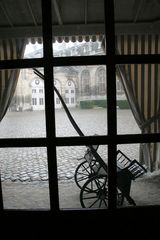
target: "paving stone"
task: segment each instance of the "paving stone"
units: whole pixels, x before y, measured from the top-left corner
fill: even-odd
[[[1,177],[2,181],[6,180],[17,181],[17,180],[24,181],[48,181],[48,175],[47,152],[45,147],[41,147],[39,148],[1,148],[0,155]],[[13,112],[9,112],[0,124],[0,134],[1,138],[24,137],[45,137],[45,129],[44,112],[30,112],[32,113],[24,112],[19,113]],[[75,181],[73,179],[76,167],[80,164],[79,158],[83,157],[87,146],[73,146],[68,147],[56,147],[57,154],[58,178],[62,181]],[[78,122],[83,130],[85,135],[103,134],[108,131],[101,126],[107,126],[104,122],[106,119],[106,109],[96,110],[87,110],[84,112],[77,109],[72,109],[76,117],[77,115]],[[130,111],[118,111],[118,128],[119,134],[124,133],[138,133],[139,130],[131,115]],[[56,114],[56,128],[57,136],[78,136],[71,124],[67,124],[64,120],[64,111],[59,110]],[[138,158],[138,145],[117,146],[119,147],[134,158]],[[107,158],[107,150],[106,146],[100,146],[98,150],[100,155],[106,162]],[[98,118],[94,119],[95,114]],[[12,119],[12,124],[9,123]],[[125,120],[127,124],[125,126]]]

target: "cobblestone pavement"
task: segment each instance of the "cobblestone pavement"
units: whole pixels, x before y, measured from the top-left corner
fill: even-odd
[[[31,181],[48,181],[48,174],[47,155],[45,147],[37,147],[35,148],[1,148],[0,155],[0,161],[1,177],[2,181],[20,181],[24,182]],[[37,137],[45,137],[45,115],[43,111],[37,112],[8,112],[0,124],[0,138]],[[105,109],[80,110],[76,109],[72,109],[71,112],[77,123],[85,135],[103,134],[107,134],[107,126],[106,121],[107,115]],[[85,146],[78,146],[76,147],[57,147],[57,154],[58,176],[60,182],[68,180],[73,181],[75,170],[79,163],[76,159],[82,157],[86,148]],[[120,134],[140,133],[131,113],[130,110],[117,110],[118,132]],[[77,134],[63,110],[56,110],[56,136],[76,136]],[[129,145],[122,145],[117,147],[125,152],[130,158],[138,158],[138,152],[139,146],[134,144]],[[98,151],[105,162],[107,159],[107,146],[100,146]]]

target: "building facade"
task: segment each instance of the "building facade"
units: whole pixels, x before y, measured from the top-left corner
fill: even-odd
[[[106,70],[105,66],[101,65],[96,65],[92,66],[79,66],[57,67],[54,68],[54,86],[56,87],[63,98],[66,104],[69,108],[76,107],[86,108],[99,107],[106,107]],[[37,76],[32,69],[22,69],[20,73],[19,79],[16,91],[13,98],[10,109],[18,111],[31,110],[45,110],[45,90],[44,81]],[[79,44],[75,43],[72,47],[67,47],[65,42],[58,48],[60,49],[54,51],[54,55],[57,57],[67,56],[90,55],[96,55],[103,54],[100,42],[86,42]],[[117,77],[117,100],[126,101],[126,98],[120,81]],[[25,55],[25,58],[38,57],[42,57],[42,48],[34,51],[29,54]],[[58,109],[62,108],[62,105],[56,93],[55,94],[55,98],[54,100],[55,108]],[[37,69],[40,71],[43,73],[43,69]]]

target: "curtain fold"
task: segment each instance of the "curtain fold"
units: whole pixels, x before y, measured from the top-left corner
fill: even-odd
[[[141,130],[142,134],[149,133],[160,133],[160,74],[160,64],[133,64],[127,65],[117,65],[116,68],[117,74],[121,81],[132,112],[136,121],[138,125]],[[116,40],[117,47],[116,51],[120,54],[160,54],[160,36],[158,35],[154,36],[150,35],[140,36],[118,36]],[[160,167],[159,153],[160,149],[160,143],[145,143],[140,145],[140,162],[147,165],[150,171],[158,170]]]
[[[2,120],[5,115],[8,108],[10,104],[15,91],[19,75],[20,71],[19,69],[8,69],[6,70],[0,70],[0,121]],[[22,59],[24,55],[25,48],[27,41],[24,39],[19,39],[21,40],[15,39],[9,39],[5,40],[0,40],[0,60],[7,60]]]
[[[142,126],[146,123],[144,115],[140,107],[136,97],[134,93],[134,88],[131,81],[127,75],[126,73],[127,71],[124,66],[117,66],[116,69],[117,74],[122,84],[128,101],[132,112],[137,124],[141,130],[141,133],[143,133],[143,129]],[[140,144],[139,160],[141,164],[145,164],[150,170],[151,168],[150,164],[151,160],[151,157],[148,144],[146,143],[142,144]]]

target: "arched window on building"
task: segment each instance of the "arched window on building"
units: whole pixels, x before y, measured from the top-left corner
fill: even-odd
[[[124,93],[124,90],[121,82],[120,79],[116,78],[116,85],[117,93]]]
[[[97,69],[96,74],[96,94],[99,95],[105,95],[106,93],[106,73],[105,68],[101,67]]]
[[[90,91],[90,74],[89,70],[83,70],[81,77],[81,95],[84,96],[89,96],[91,92]]]

